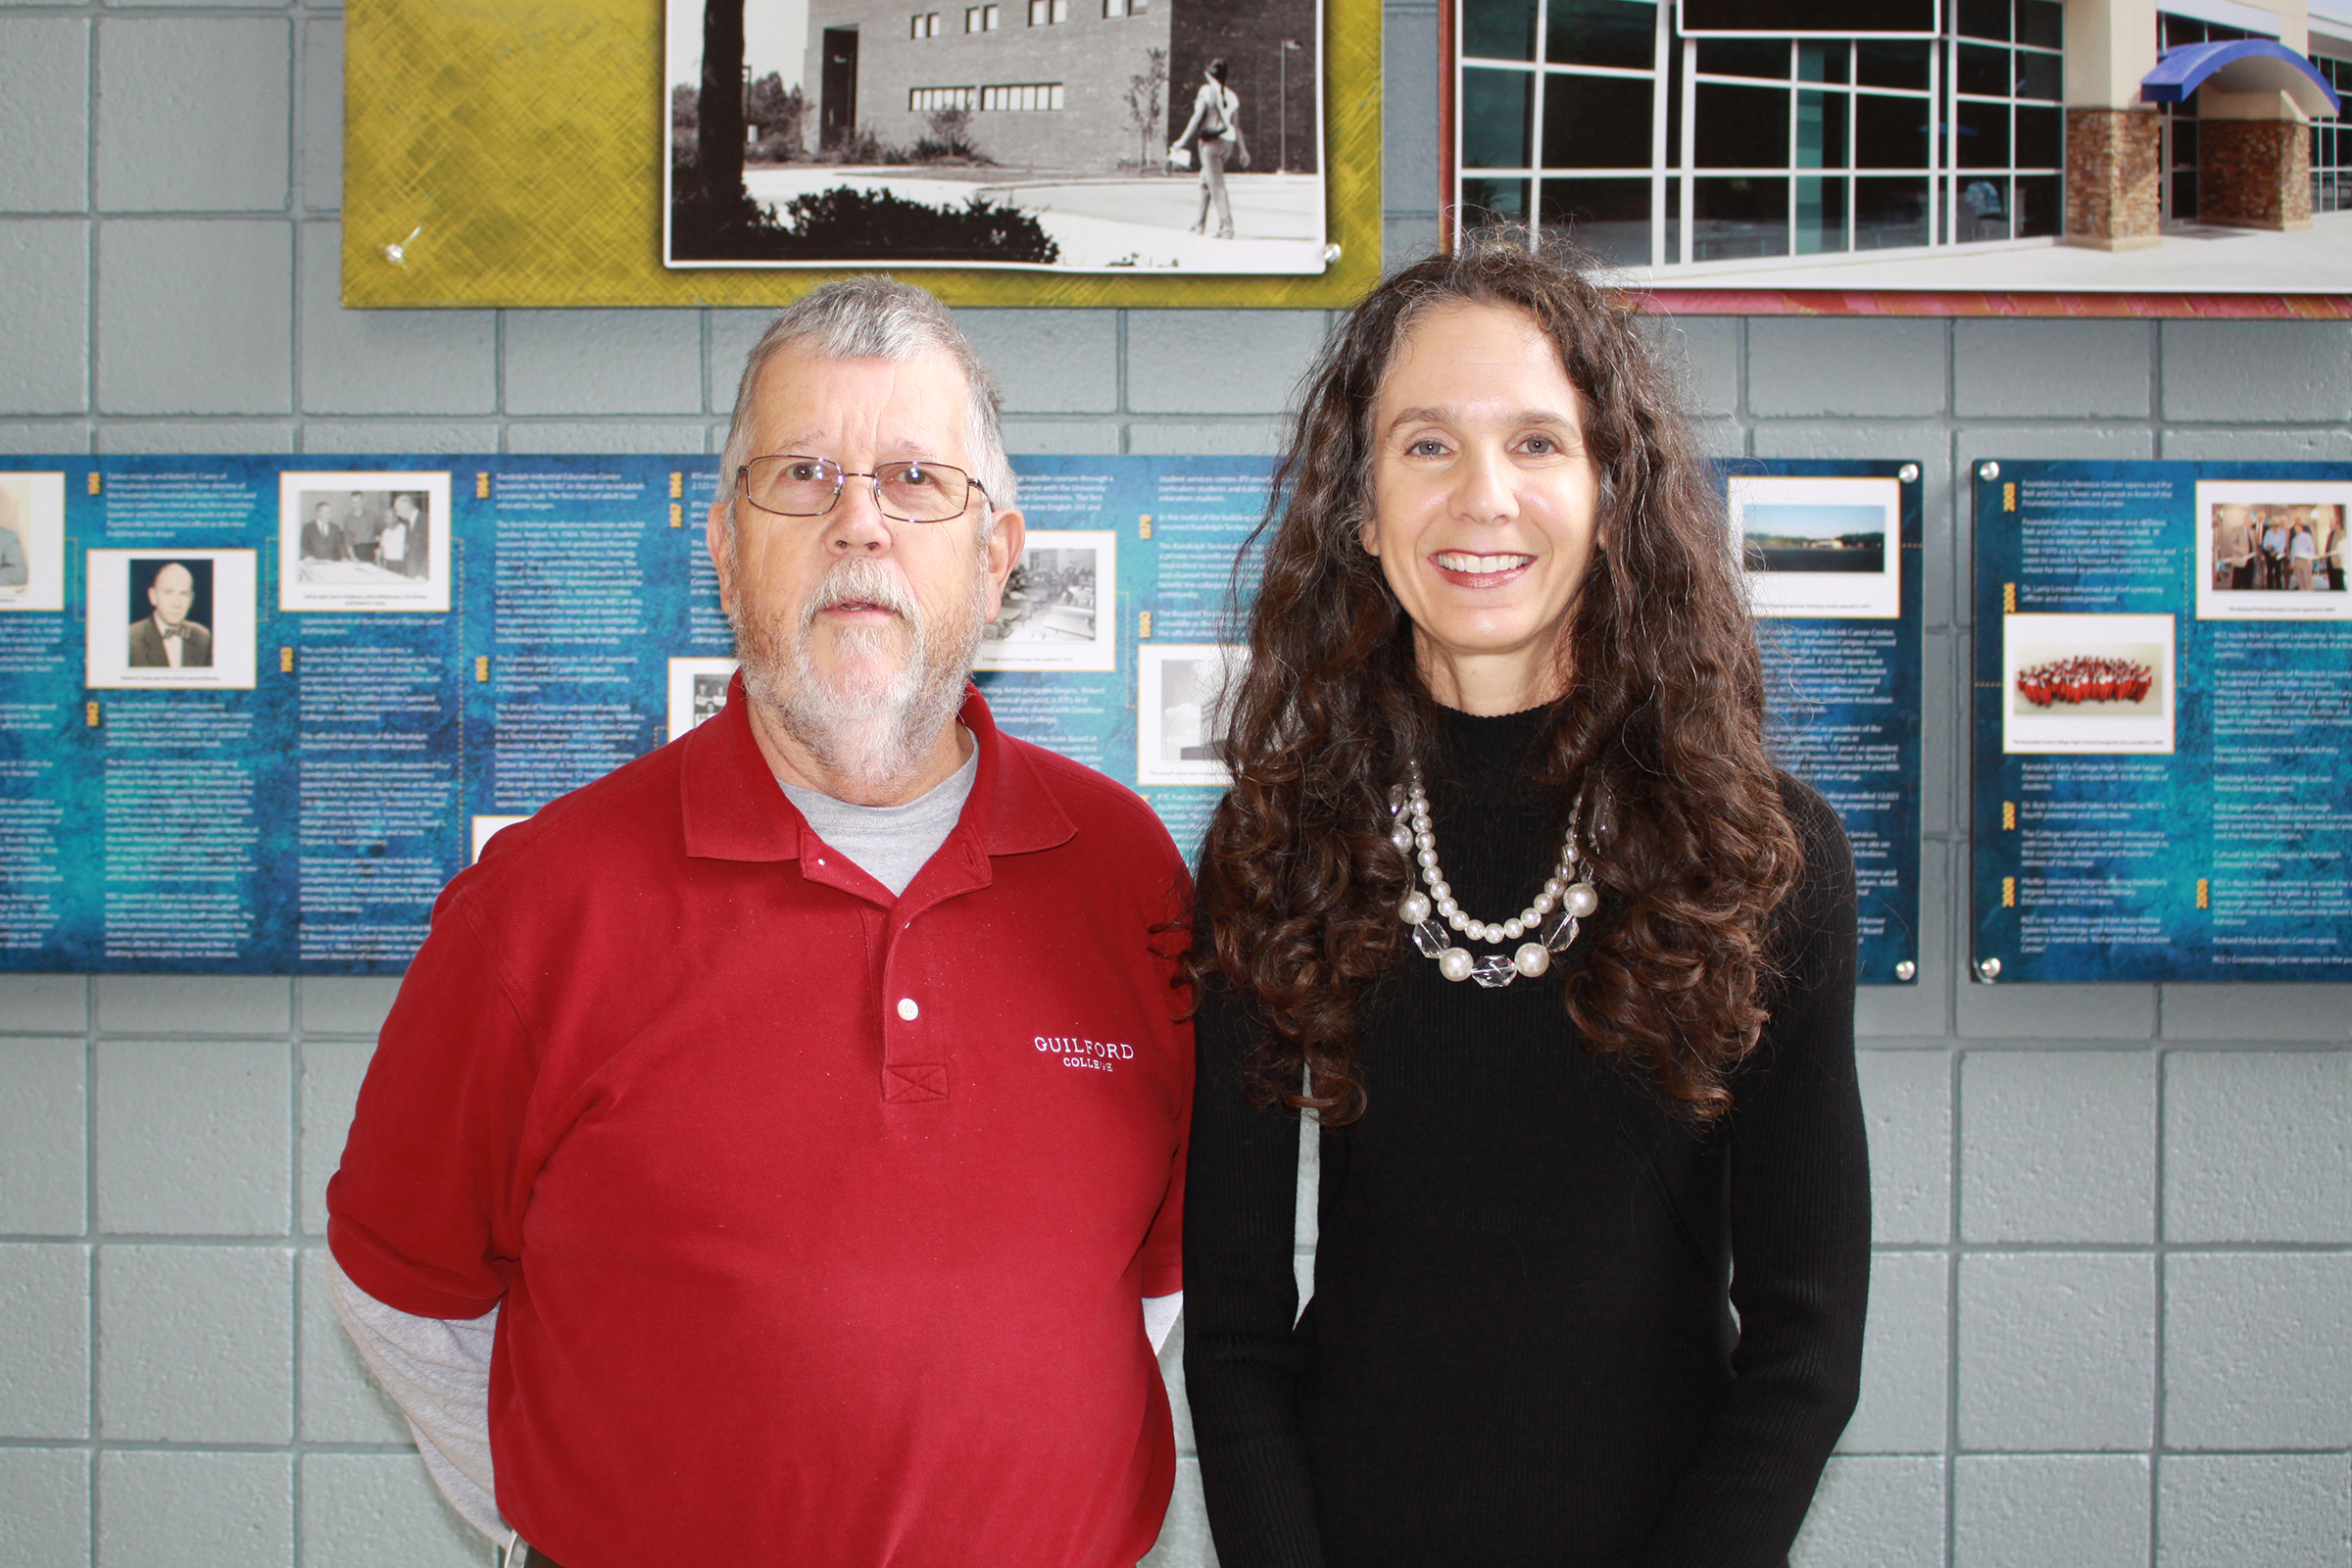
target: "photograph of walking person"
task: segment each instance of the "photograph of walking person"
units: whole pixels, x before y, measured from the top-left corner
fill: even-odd
[[[1010,268],[1084,272],[1321,273],[1327,267],[1321,0],[989,0],[973,5],[908,0],[908,10],[858,0],[666,0],[664,262],[668,267],[825,267],[886,260],[893,267]]]

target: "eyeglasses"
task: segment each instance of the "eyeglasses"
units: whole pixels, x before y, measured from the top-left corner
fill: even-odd
[[[882,464],[870,472],[847,470],[831,459],[793,455],[768,455],[752,459],[738,470],[737,494],[760,510],[783,516],[809,517],[827,514],[837,503],[848,478],[866,478],[872,486],[877,508],[888,518],[920,523],[946,521],[964,514],[974,491],[985,497],[985,486],[961,469],[942,464],[918,460]]]

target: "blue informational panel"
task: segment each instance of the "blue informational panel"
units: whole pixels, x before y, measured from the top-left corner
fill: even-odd
[[[733,661],[701,526],[715,488],[710,456],[127,457],[0,459],[0,969],[34,971],[398,973],[422,938],[436,893],[498,828],[684,732],[721,703]],[[1265,510],[1271,463],[1230,456],[1017,458],[1029,539],[977,675],[1002,726],[1138,788],[1188,851],[1198,845],[1224,782],[1211,749],[1216,694],[1242,653],[1229,645],[1237,558]],[[1917,904],[1918,480],[1891,464],[1745,464],[1728,482],[1749,534],[1782,759],[1843,812],[1864,877],[1864,979],[1909,980]]]
[[[2352,465],[1986,462],[1975,468],[1976,621],[1973,956],[1978,978],[2004,981],[2334,980],[2352,979],[2352,780],[2344,761],[2352,725],[2352,595],[2345,574]]]

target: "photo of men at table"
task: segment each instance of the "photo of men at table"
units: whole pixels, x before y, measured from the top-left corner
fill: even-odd
[[[297,544],[300,578],[306,582],[358,585],[387,579],[416,580],[429,576],[430,498],[412,490],[328,492],[302,490],[296,514],[302,519]]]
[[[2335,504],[2308,504],[2222,502],[2211,507],[2213,589],[2235,592],[2345,592],[2347,541],[2346,507]]]

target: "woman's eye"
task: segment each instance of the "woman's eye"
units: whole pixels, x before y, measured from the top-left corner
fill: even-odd
[[[1535,435],[1527,438],[1524,444],[1524,449],[1533,455],[1554,455],[1558,450],[1556,442],[1550,436]]]
[[[1422,437],[1409,444],[1407,450],[1408,455],[1420,457],[1431,457],[1442,456],[1445,450],[1444,443],[1435,437]]]

